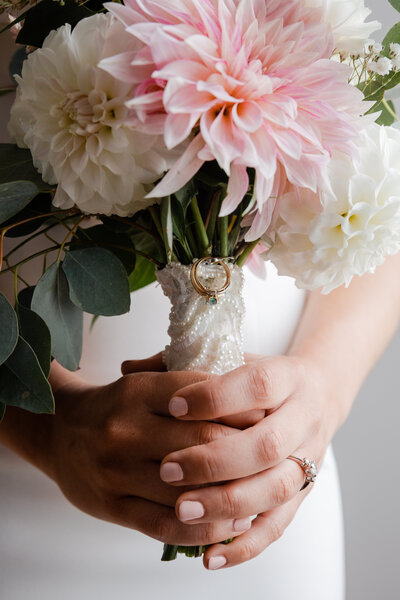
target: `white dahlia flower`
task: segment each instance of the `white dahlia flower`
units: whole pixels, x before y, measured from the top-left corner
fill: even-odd
[[[345,56],[362,54],[366,41],[370,38],[371,34],[381,28],[381,24],[377,21],[366,22],[366,20],[371,13],[371,10],[365,7],[364,0],[305,0],[308,7],[322,9],[323,20],[332,27],[334,35],[336,52]]]
[[[324,294],[343,284],[347,287],[354,276],[374,271],[377,266],[383,263],[386,256],[397,253],[400,249],[400,132],[392,127],[380,127],[373,123],[359,136],[359,156],[351,162],[347,157],[333,159],[329,170],[330,190],[317,195],[310,191],[297,188],[284,196],[279,203],[279,214],[275,229],[275,244],[265,257],[274,263],[280,274],[295,277],[298,287],[309,289],[321,288]]]
[[[121,82],[97,66],[100,60],[127,50],[135,54],[139,42],[125,31],[124,26],[108,14],[97,14],[79,22],[72,32],[68,24],[50,33],[41,48],[30,54],[24,64],[21,77],[16,77],[18,84],[17,98],[12,108],[9,130],[19,146],[30,148],[35,165],[46,182],[58,185],[53,204],[65,209],[75,205],[86,213],[116,214],[122,216],[130,215],[154,202],[145,198],[152,185],[169,167],[169,161],[177,158],[164,145],[162,136],[141,133],[125,123],[129,112],[124,103],[134,94],[135,86],[131,83]]]

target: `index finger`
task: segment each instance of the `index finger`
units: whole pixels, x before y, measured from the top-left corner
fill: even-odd
[[[208,380],[191,384],[175,392],[169,403],[169,411],[172,416],[182,419],[199,420],[209,420],[256,409],[272,409],[278,406],[295,391],[301,376],[302,370],[301,366],[294,357],[268,357],[251,362],[223,375],[214,377]]]

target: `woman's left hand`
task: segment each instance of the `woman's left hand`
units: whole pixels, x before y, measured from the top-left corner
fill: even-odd
[[[298,357],[278,356],[274,357],[260,357],[233,371],[183,388],[170,400],[169,409],[172,415],[181,420],[214,420],[256,409],[264,409],[265,417],[253,425],[229,437],[170,453],[162,461],[160,475],[163,480],[175,486],[208,486],[183,492],[176,502],[176,513],[179,519],[188,524],[235,519],[238,535],[230,544],[213,544],[204,554],[204,565],[210,569],[234,566],[253,558],[281,536],[291,521],[304,498],[312,489],[312,484],[300,492],[306,477],[299,464],[286,458],[290,455],[312,459],[320,467],[327,448],[340,422],[335,394],[317,368]],[[250,520],[251,515],[258,515],[254,520]]]

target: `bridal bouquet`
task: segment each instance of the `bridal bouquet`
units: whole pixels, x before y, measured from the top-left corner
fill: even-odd
[[[77,370],[81,356],[83,310],[96,316],[122,314],[130,309],[130,293],[158,279],[172,303],[169,332],[172,340],[163,355],[168,369],[204,370],[220,374],[243,364],[241,327],[244,311],[242,266],[246,263],[262,276],[265,261],[272,261],[280,274],[294,277],[299,287],[326,293],[375,268],[400,249],[400,136],[393,98],[400,79],[400,23],[395,24],[380,45],[369,37],[381,24],[367,20],[370,13],[362,0],[129,0],[102,5],[95,0],[0,0],[0,11],[8,15],[21,47],[11,65],[17,88],[8,129],[15,143],[0,145],[0,249],[2,273],[13,273],[15,280],[15,307],[0,294],[0,413],[10,404],[37,413],[54,411],[54,402],[48,378],[52,357],[69,370]],[[42,260],[42,278],[31,282],[21,266],[31,260]],[[34,252],[30,243],[40,235],[43,249]],[[4,238],[20,238],[7,251]],[[174,558],[178,549],[167,547],[165,557]],[[184,550],[189,554],[200,554],[202,548]],[[400,0],[391,0],[391,4],[400,11]]]

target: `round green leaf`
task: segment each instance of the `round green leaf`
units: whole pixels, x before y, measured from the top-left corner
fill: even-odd
[[[89,228],[78,228],[76,235],[70,245],[70,250],[92,247],[104,247],[114,253],[124,266],[128,275],[135,269],[136,256],[132,241],[128,235],[122,232],[112,231],[104,225],[96,225]]]
[[[17,345],[13,353],[8,359],[0,368],[0,403],[19,407],[34,413],[54,413],[54,399],[50,385],[41,368],[34,352],[28,343],[20,336]]]
[[[17,305],[17,312],[19,323],[20,334],[29,344],[33,350],[46,377],[48,377],[50,372],[51,358],[51,338],[49,329],[41,317],[33,311],[21,305]]]
[[[18,325],[16,313],[4,295],[0,293],[0,333],[1,331],[0,340],[0,364],[2,364],[13,352],[17,343],[18,337]]]
[[[70,297],[73,303],[84,311],[92,314],[108,316],[122,314],[129,311],[130,305],[129,283],[126,271],[119,259],[111,252],[103,248],[97,247],[68,251],[63,264],[63,270],[67,277],[70,290]]]
[[[72,371],[78,369],[82,348],[82,332],[83,316],[81,311],[70,301],[68,283],[65,275],[58,263],[54,263],[46,272],[38,282],[33,295],[31,308],[44,320],[51,334],[51,351],[56,360],[66,368]]]
[[[36,185],[30,181],[14,181],[0,184],[0,223],[3,223],[21,211],[39,192],[39,191]]]

